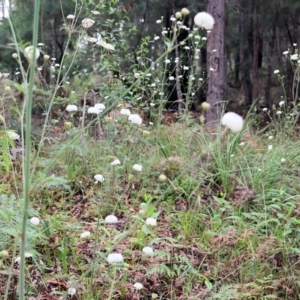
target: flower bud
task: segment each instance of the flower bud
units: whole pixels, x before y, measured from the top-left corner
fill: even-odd
[[[158,181],[161,182],[165,182],[167,180],[167,176],[164,174],[160,174],[158,178]]]
[[[18,58],[18,54],[17,53],[13,53],[12,56],[12,58],[17,59]]]
[[[200,124],[202,124],[202,126],[205,122],[205,118],[202,114],[199,118]]]
[[[150,136],[150,132],[145,130],[143,130],[143,137],[147,137]]]
[[[104,119],[107,124],[112,122],[113,120],[113,118],[111,117],[105,117]]]
[[[184,16],[186,16],[191,12],[186,8],[182,8],[181,10],[181,14]]]
[[[65,122],[64,125],[65,129],[68,130],[72,128],[72,123],[70,122]]]
[[[11,90],[10,86],[5,86],[5,91],[7,92],[11,91]]]
[[[9,256],[9,252],[6,250],[2,250],[0,253],[0,258],[7,258]]]
[[[182,18],[182,13],[180,12],[176,12],[175,15],[176,19],[178,19]]]
[[[45,54],[43,57],[44,61],[48,61],[50,58],[50,56]]]
[[[201,104],[201,108],[205,111],[209,109],[210,108],[210,104],[208,102],[204,102]]]
[[[132,174],[128,174],[128,180],[131,181],[134,179],[134,175]]]

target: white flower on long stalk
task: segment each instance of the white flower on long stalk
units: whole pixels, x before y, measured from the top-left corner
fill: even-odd
[[[39,225],[40,223],[40,219],[37,217],[33,217],[30,219],[30,223],[35,226]]]
[[[148,255],[152,255],[154,252],[152,248],[147,246],[143,248],[142,251],[144,254]]]
[[[29,62],[32,62],[33,60],[34,48],[33,46],[29,46],[24,49],[24,55]],[[39,58],[40,54],[40,50],[37,48],[35,48],[35,59],[37,60]]]
[[[68,292],[68,295],[73,296],[76,294],[76,289],[71,287],[72,288],[69,288],[67,292]]]
[[[75,19],[75,15],[71,14],[70,14],[65,17],[70,20],[71,20]]]
[[[70,104],[68,106],[67,104],[66,110],[69,112],[73,112],[78,111],[78,107],[76,105]]]
[[[98,109],[101,113],[104,109],[105,111],[105,105],[102,103],[98,103],[94,105],[94,108]]]
[[[20,139],[20,135],[13,131],[8,131],[7,134],[8,137],[13,140],[19,140]]]
[[[130,116],[129,114],[128,120],[135,124],[141,125],[142,123],[142,118],[137,114],[131,114]]]
[[[89,231],[85,231],[80,234],[80,238],[84,239],[85,238],[89,237],[91,234],[91,232]]]
[[[296,53],[292,55],[291,55],[290,59],[293,60],[297,60],[298,58],[298,54]]]
[[[26,257],[24,258],[29,258],[33,257],[33,254],[29,253],[30,252],[25,252],[24,256]],[[15,258],[15,262],[18,263],[20,263],[21,259],[21,257],[19,256]]]
[[[107,258],[107,262],[110,264],[113,264],[120,263],[124,262],[124,259],[122,254],[118,253],[110,253]]]
[[[120,111],[120,114],[123,115],[127,115],[127,116],[131,115],[131,111],[130,110],[126,108],[122,108]]]
[[[112,215],[108,215],[107,217],[106,215],[105,222],[106,223],[111,224],[118,223],[118,218],[116,216]]]
[[[153,218],[150,217],[146,219],[146,225],[151,226],[157,226],[157,220]]]
[[[120,165],[121,163],[119,159],[115,159],[114,161],[109,164],[112,166]]]
[[[232,132],[236,133],[241,131],[243,127],[243,122],[244,124],[243,118],[237,114],[233,112],[228,112],[224,114],[221,120],[221,124],[226,127],[230,129]]]
[[[82,20],[82,26],[86,29],[90,28],[95,22],[95,21],[89,18],[86,18]]]
[[[203,28],[207,30],[211,30],[213,27],[215,22],[214,19],[209,13],[205,12],[201,12],[197,14],[196,15],[194,18],[194,23],[199,27]]]
[[[103,175],[99,174],[95,174],[97,175],[94,175],[94,178],[97,184],[99,182],[103,183],[105,179],[104,179]]]
[[[142,165],[138,164],[134,164],[133,166],[133,170],[140,172],[141,172],[143,168]]]
[[[95,107],[89,107],[87,112],[90,114],[98,114],[96,115],[100,114],[100,110]]]
[[[143,284],[138,282],[137,282],[133,285],[136,290],[140,290],[143,289]]]

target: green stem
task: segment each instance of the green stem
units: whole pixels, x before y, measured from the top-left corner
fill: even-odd
[[[25,300],[25,259],[26,237],[26,231],[28,219],[29,196],[30,188],[30,169],[31,165],[30,163],[31,141],[31,115],[32,105],[33,91],[35,71],[36,61],[36,52],[38,36],[39,20],[40,0],[35,0],[34,12],[33,33],[33,37],[32,44],[34,49],[32,61],[30,61],[30,67],[29,84],[28,93],[26,93],[25,102],[26,100],[26,118],[25,120],[26,124],[25,147],[25,160],[23,164],[23,178],[24,200],[23,214],[22,225],[21,240],[20,259],[20,271],[19,284],[20,288],[19,293],[19,300]]]

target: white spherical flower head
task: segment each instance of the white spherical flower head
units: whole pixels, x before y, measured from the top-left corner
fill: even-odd
[[[120,110],[120,114],[123,115],[131,116],[129,115],[131,115],[131,111],[129,109],[123,108]]]
[[[24,55],[29,62],[32,62],[33,60],[34,51],[34,47],[33,46],[29,46],[24,49]],[[37,60],[40,55],[40,52],[38,48],[36,48],[35,51],[35,59]]]
[[[214,19],[209,13],[205,12],[201,12],[197,14],[196,15],[194,18],[194,23],[199,27],[203,28],[207,30],[211,30],[213,28],[215,21],[214,23]]]
[[[118,218],[116,216],[112,215],[108,215],[105,219],[105,223],[111,224],[118,223]]]
[[[96,182],[100,182],[103,183],[104,182],[104,178],[103,175],[99,174],[95,174],[97,175],[94,175],[94,178]]]
[[[122,254],[116,253],[110,253],[107,258],[107,262],[110,264],[113,264],[120,263],[124,262],[124,259]]]
[[[142,284],[138,282],[133,285],[136,290],[140,290],[143,289],[143,284]]]
[[[140,125],[142,124],[142,118],[137,114],[131,114],[130,116],[129,114],[128,120],[135,124]]]
[[[24,254],[25,258],[32,258],[33,256],[34,255],[28,252],[25,252],[25,256]],[[21,257],[19,255],[17,258],[16,256],[15,262],[18,263],[21,261]]]
[[[224,114],[221,120],[221,124],[224,126],[225,126],[231,130],[232,132],[236,133],[241,131],[243,127],[243,118],[239,115],[233,112],[228,112]]]
[[[100,114],[99,108],[98,110],[96,107],[89,107],[87,112],[90,114],[98,114],[96,115]]]
[[[120,165],[121,163],[119,159],[115,159],[114,161],[109,164],[112,166]]]
[[[69,14],[69,16],[68,14],[66,18],[70,20],[71,20],[75,19],[75,15],[71,14]]]
[[[69,112],[73,112],[78,111],[78,107],[75,105],[69,104],[71,105],[67,105],[66,110]]]
[[[81,239],[89,237],[91,234],[91,232],[89,231],[85,231],[80,234],[80,238],[83,238]]]
[[[13,131],[8,131],[7,134],[10,139],[15,140],[19,140],[20,136],[20,135]]]
[[[281,158],[281,162],[283,163],[287,161],[286,160],[285,158]]]
[[[273,146],[272,145],[268,145],[268,149],[270,152],[273,148]]]
[[[278,70],[274,70],[274,74],[277,74],[281,72]]]
[[[33,217],[30,219],[30,223],[35,226],[36,226],[40,224],[40,219],[36,217]]]
[[[279,104],[280,107],[284,105],[284,101],[280,101]]]
[[[68,292],[68,295],[73,296],[76,294],[76,289],[74,288],[69,288],[67,292]]]
[[[293,60],[297,60],[298,58],[298,54],[296,53],[292,55],[291,55],[290,59]]]
[[[153,226],[157,226],[157,220],[153,218],[149,217],[151,218],[147,218],[146,221],[146,225]]]
[[[98,109],[101,113],[104,109],[105,111],[105,105],[101,103],[98,103],[94,105],[94,108]]]
[[[152,248],[147,246],[143,248],[142,251],[144,254],[148,255],[152,255],[154,252]]]
[[[82,26],[87,29],[91,27],[95,22],[95,21],[89,18],[86,18],[82,20]]]
[[[141,172],[143,168],[142,165],[138,164],[134,164],[133,166],[133,170],[140,172]]]

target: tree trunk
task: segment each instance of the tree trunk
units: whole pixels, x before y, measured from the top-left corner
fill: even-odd
[[[214,17],[215,22],[214,26],[212,30],[209,34],[207,46],[207,62],[208,82],[207,101],[211,106],[206,115],[206,119],[207,123],[218,123],[220,119],[222,110],[222,103],[225,99],[224,100],[225,92],[225,83],[226,85],[225,76],[225,65],[224,48],[225,6],[225,0],[209,0],[207,11]]]
[[[276,38],[276,26],[278,17],[278,13],[276,13],[275,16],[273,23],[272,30],[272,35],[270,40],[269,43],[268,55],[267,60],[268,67],[267,68],[267,74],[265,90],[265,101],[264,105],[269,108],[272,107],[272,104],[270,96],[271,82],[274,66],[273,58]]]
[[[253,46],[252,67],[252,96],[254,100],[258,100],[257,99],[259,95],[259,55],[258,57],[259,45],[258,34],[257,5],[256,0],[252,0],[252,9],[253,17],[252,15],[253,24],[252,22],[253,33],[252,48]]]
[[[248,15],[249,5],[248,0],[243,0],[241,3],[242,7],[244,7],[240,14],[239,27],[240,50],[239,55],[240,53],[240,65],[241,63],[240,72],[240,77],[242,88],[244,93],[245,105],[251,105],[252,101],[252,87],[250,74],[249,70],[251,69],[251,64],[249,47],[248,42],[250,27]]]

